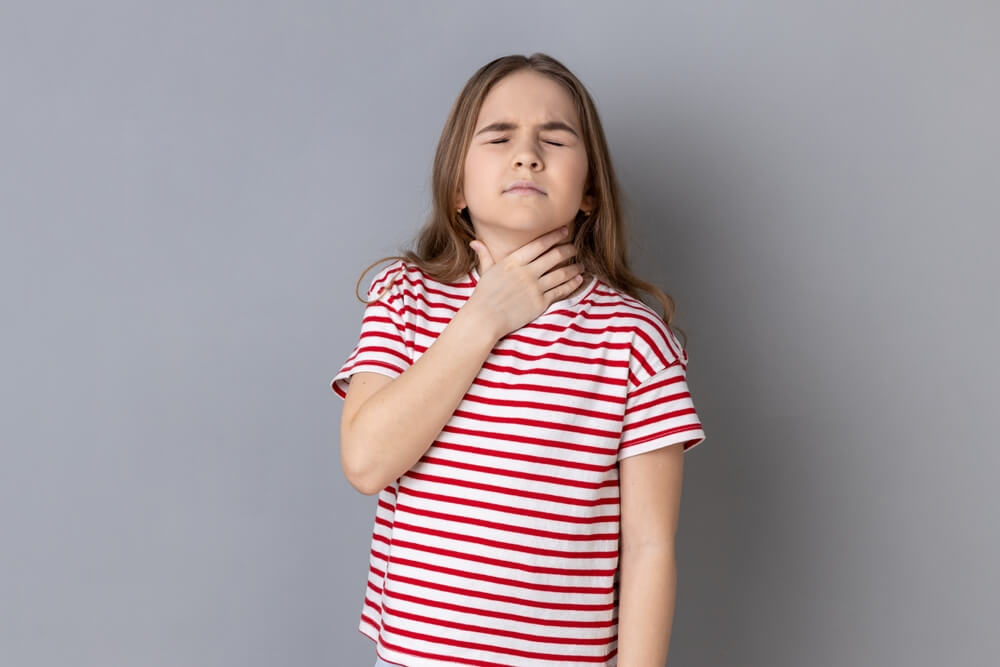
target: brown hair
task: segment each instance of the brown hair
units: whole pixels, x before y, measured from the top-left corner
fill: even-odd
[[[581,125],[582,134],[588,158],[588,173],[585,191],[594,195],[594,208],[588,217],[578,213],[572,240],[576,247],[576,261],[583,263],[585,269],[606,283],[637,299],[639,289],[653,294],[662,305],[664,322],[681,336],[683,346],[688,345],[685,332],[671,323],[675,310],[674,301],[666,292],[636,276],[629,267],[624,205],[612,164],[602,125],[595,104],[583,84],[561,63],[545,53],[535,53],[530,56],[510,55],[498,58],[481,67],[466,83],[453,104],[439,140],[432,170],[432,212],[418,235],[416,251],[403,249],[401,255],[380,258],[367,267],[358,279],[355,295],[363,302],[358,292],[363,277],[373,266],[390,259],[408,261],[439,282],[451,283],[465,276],[477,263],[477,254],[468,244],[476,238],[471,222],[456,211],[455,200],[464,169],[464,160],[482,104],[492,86],[509,74],[526,69],[548,76],[565,87],[572,97]]]

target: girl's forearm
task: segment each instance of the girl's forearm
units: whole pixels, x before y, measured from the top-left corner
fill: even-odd
[[[463,306],[418,360],[401,374],[366,400],[351,420],[342,429],[342,449],[345,472],[354,486],[366,493],[373,494],[405,473],[420,459],[449,420],[476,377],[498,339],[492,332],[483,327],[481,318]]]
[[[676,599],[676,560],[673,546],[647,546],[623,551],[619,562],[620,578],[618,632],[618,667],[663,667],[667,659]]]

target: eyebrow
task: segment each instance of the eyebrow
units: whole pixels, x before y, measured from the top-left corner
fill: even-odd
[[[475,137],[484,132],[495,131],[505,131],[519,128],[518,124],[507,121],[497,121],[486,126],[475,133]],[[578,133],[569,125],[561,121],[549,121],[535,126],[543,130],[563,130],[571,133],[574,137],[579,138]]]

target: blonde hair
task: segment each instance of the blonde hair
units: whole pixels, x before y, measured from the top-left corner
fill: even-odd
[[[684,331],[671,323],[675,310],[674,299],[664,291],[634,275],[629,264],[623,199],[616,179],[602,125],[594,102],[583,84],[559,61],[543,52],[530,55],[507,55],[489,62],[473,74],[454,101],[438,143],[432,170],[432,211],[417,237],[416,250],[401,249],[402,254],[380,258],[365,268],[356,285],[356,296],[363,302],[358,292],[363,278],[372,267],[387,260],[402,260],[415,265],[438,282],[450,283],[462,278],[476,266],[477,256],[468,243],[476,238],[471,222],[456,210],[455,201],[464,169],[464,160],[483,101],[492,87],[507,75],[523,70],[530,70],[549,77],[564,86],[570,94],[578,116],[589,165],[585,193],[594,194],[594,209],[586,217],[578,213],[572,241],[576,247],[576,261],[583,263],[585,270],[637,300],[639,289],[652,294],[663,306],[663,321],[681,337],[685,349],[688,340]]]

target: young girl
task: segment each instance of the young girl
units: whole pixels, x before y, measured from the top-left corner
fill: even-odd
[[[358,343],[330,385],[344,401],[340,455],[347,480],[363,494],[378,494],[368,578],[358,630],[375,642],[378,664],[416,667],[454,665],[663,665],[667,656],[675,594],[674,542],[681,491],[683,453],[706,439],[686,384],[687,353],[670,326],[674,304],[668,295],[630,272],[619,192],[600,120],[591,97],[579,80],[554,58],[539,54],[497,58],[473,74],[454,103],[439,143],[433,170],[434,213],[420,234],[417,251],[407,251],[373,277]],[[663,306],[663,317],[637,297],[637,287],[654,294]]]

